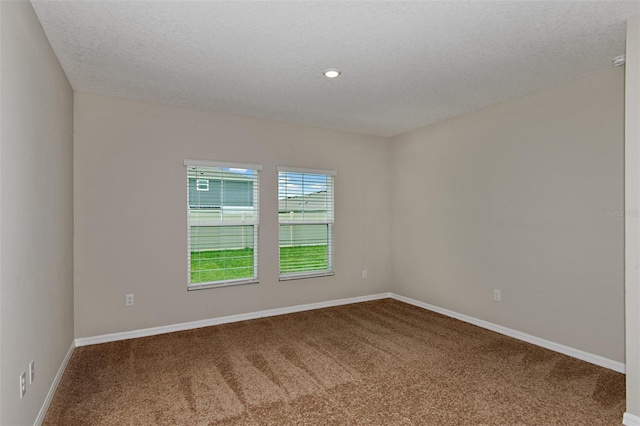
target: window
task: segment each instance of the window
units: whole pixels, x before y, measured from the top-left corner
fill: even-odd
[[[333,275],[334,176],[337,172],[331,171],[278,167],[279,231],[280,280],[284,280],[320,276]]]
[[[207,179],[196,179],[196,190],[201,191],[209,191],[209,180]]]
[[[187,168],[188,262],[188,289],[194,289],[257,282],[258,276],[258,235],[259,213],[258,205],[259,187],[258,173],[263,167],[259,165],[220,163],[207,161],[185,160],[184,164]]]

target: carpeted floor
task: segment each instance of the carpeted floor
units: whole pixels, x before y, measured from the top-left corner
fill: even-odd
[[[105,344],[76,348],[45,419],[45,425],[162,425],[311,424],[370,425],[374,424],[457,425],[561,425],[620,425],[625,406],[624,375],[390,299],[381,300]]]

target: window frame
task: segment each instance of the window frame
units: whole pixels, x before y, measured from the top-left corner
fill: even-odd
[[[311,225],[327,225],[327,270],[311,270],[296,272],[282,273],[281,270],[282,265],[280,239],[278,239],[278,263],[279,281],[286,281],[311,278],[333,276],[335,275],[334,266],[334,247],[335,243],[334,238],[335,214],[335,178],[338,171],[330,170],[282,166],[277,166],[278,192],[278,235],[280,235],[280,230],[281,226]],[[327,191],[331,196],[327,220],[280,220],[280,172],[287,173],[325,175],[330,183],[330,190],[328,186]]]
[[[260,172],[263,170],[263,166],[259,164],[240,163],[200,160],[185,159],[184,164],[187,176],[187,243],[187,290],[198,290],[210,288],[216,288],[259,283],[259,222],[260,214],[259,191]],[[253,200],[252,204],[253,210],[252,218],[249,222],[244,220],[239,221],[221,222],[198,222],[199,225],[194,222],[190,221],[189,214],[191,210],[189,184],[189,166],[234,169],[246,169],[255,171],[255,176],[251,181],[253,184],[252,192]],[[249,278],[230,279],[213,281],[198,283],[191,283],[191,228],[198,226],[211,226],[220,227],[243,226],[253,226],[253,276]],[[196,177],[195,187],[197,192],[197,179]]]

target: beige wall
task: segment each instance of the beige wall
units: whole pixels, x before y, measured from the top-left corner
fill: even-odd
[[[629,20],[627,24],[625,106],[626,110],[625,133],[625,172],[626,210],[630,212],[640,211],[640,126],[639,122],[640,112],[640,16],[635,16]],[[625,231],[626,257],[626,329],[627,413],[640,417],[640,277],[639,273],[640,263],[640,228],[639,217],[634,215],[626,215]]]
[[[88,94],[75,93],[74,181],[75,185],[75,325],[78,338],[268,309],[377,293],[390,290],[389,219],[389,142],[382,138],[234,116],[220,115],[197,110]],[[182,161],[186,158],[263,164],[264,169],[261,173],[260,284],[191,291],[186,291],[186,171]],[[337,170],[335,194],[335,276],[283,282],[278,281],[277,165]],[[135,306],[125,307],[126,293],[135,293]],[[362,269],[369,271],[369,279],[362,279]]]
[[[0,338],[1,367],[0,425],[33,424],[73,339],[73,194],[72,183],[73,92],[51,49],[29,2],[1,2],[0,6],[1,14],[1,105],[0,193],[2,215],[0,225],[0,249],[2,253],[0,269],[1,313]],[[28,364],[33,358],[36,366],[36,381],[28,386],[24,400],[19,398],[19,374],[28,369]]]
[[[76,337],[84,337],[313,302],[391,291],[624,363],[623,282],[623,245],[622,190],[623,70],[617,69],[399,136],[389,142],[385,139],[89,94],[76,93],[75,124],[75,291]],[[186,292],[186,262],[184,158],[260,163],[266,167],[261,175],[261,284]],[[338,170],[336,193],[336,276],[289,282],[278,282],[277,262],[276,165],[284,165]],[[124,307],[124,294],[136,293],[136,306]],[[493,302],[493,288],[501,289],[503,302]],[[368,280],[361,279],[362,268],[370,271]]]
[[[624,363],[623,216],[607,217],[605,210],[621,215],[623,207],[623,69],[613,69],[565,85],[400,135],[392,140],[392,275],[397,293]],[[502,290],[502,302],[493,301],[493,288]]]

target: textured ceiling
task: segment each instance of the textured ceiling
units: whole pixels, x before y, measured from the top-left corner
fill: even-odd
[[[625,18],[640,13],[639,2],[527,1],[368,2],[354,1],[217,2],[213,1],[46,1],[31,1],[48,37],[74,89],[78,91],[170,103],[215,111],[385,136],[403,132],[610,68],[612,57],[624,53]],[[332,66],[342,70],[342,75],[333,81],[323,77],[321,71]]]

